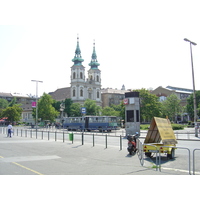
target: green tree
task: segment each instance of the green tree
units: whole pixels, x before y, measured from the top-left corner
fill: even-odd
[[[6,119],[10,122],[16,122],[20,121],[22,112],[24,110],[19,106],[21,105],[16,104],[11,107],[8,107],[4,109],[3,109],[2,113],[2,117],[6,117],[9,119]]]
[[[162,112],[164,116],[168,116],[169,119],[175,121],[176,121],[176,116],[180,114],[183,109],[182,108],[180,102],[181,102],[175,94],[171,94],[171,95],[167,97],[165,101],[162,102]]]
[[[3,109],[7,108],[9,103],[8,102],[6,99],[0,99],[0,109]]]
[[[71,107],[70,110],[71,108],[70,115],[72,117],[77,117],[81,116],[81,106],[82,108],[81,104],[77,103],[73,103],[70,107]]]
[[[140,111],[141,121],[149,121],[154,117],[160,117],[161,113],[161,102],[159,102],[159,98],[156,95],[152,94],[147,90],[143,88],[144,89],[136,90],[139,92],[140,100]]]
[[[55,121],[55,119],[59,114],[58,110],[57,112],[56,109],[51,105],[55,102],[54,101],[51,96],[45,93],[44,93],[42,97],[39,99],[38,104],[38,118],[41,118],[42,121],[46,120],[50,120],[51,122]],[[33,117],[36,118],[36,109],[34,109],[33,112]]]
[[[69,98],[70,99],[65,99],[64,104],[65,102],[65,106],[64,113],[67,113],[67,116],[71,116],[72,112],[71,114],[71,107],[73,103],[73,101]]]
[[[16,104],[17,100],[16,97],[14,97],[9,104],[9,107],[11,107]]]
[[[119,111],[116,111],[114,108],[110,107],[106,106],[108,107],[104,107],[102,110],[102,115],[105,116],[119,116]]]
[[[86,99],[88,100],[85,100],[83,107],[87,108],[86,109],[86,114],[89,115],[99,115],[99,114],[101,110],[100,106],[97,106],[95,101],[90,99]]]
[[[190,118],[194,120],[194,104],[193,100],[194,96],[192,93],[187,99],[187,104],[186,108],[188,115],[189,113]],[[200,91],[197,91],[195,92],[196,98],[197,114],[199,117],[200,115]]]

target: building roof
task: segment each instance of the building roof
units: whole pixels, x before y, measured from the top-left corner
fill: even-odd
[[[187,93],[193,93],[193,90],[192,89],[180,88],[179,87],[167,86],[166,89],[172,90],[176,92]]]
[[[70,87],[66,87],[64,88],[60,88],[53,92],[50,92],[49,95],[51,95],[53,99],[55,99],[57,101],[62,101],[68,98],[71,98],[71,89]]]
[[[12,97],[12,95],[13,94],[9,93],[0,92],[0,97]]]
[[[112,93],[119,94],[125,94],[127,92],[131,92],[127,90],[121,90],[109,88],[105,88],[101,89],[101,91],[102,95],[104,93],[111,93],[114,94]]]

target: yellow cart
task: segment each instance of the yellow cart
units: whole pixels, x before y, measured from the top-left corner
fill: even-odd
[[[154,117],[152,120],[151,124],[145,139],[143,146],[143,151],[144,151],[146,156],[151,157],[152,155],[152,153],[166,153],[168,158],[173,159],[175,156],[175,152],[177,141],[175,136],[170,122],[169,119]]]

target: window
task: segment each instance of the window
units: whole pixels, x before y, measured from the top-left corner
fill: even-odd
[[[126,111],[127,117],[127,122],[134,122],[134,110],[128,110]]]
[[[75,89],[73,89],[73,97],[77,96],[75,94]]]
[[[99,76],[97,74],[96,79],[96,81],[99,82]]]
[[[83,79],[83,74],[84,73],[80,72],[80,79]]]
[[[80,92],[80,96],[83,97],[83,89],[81,89]]]
[[[73,73],[73,79],[77,78],[76,77],[76,73],[74,71]]]
[[[140,122],[139,115],[139,110],[136,110],[136,122]]]
[[[97,91],[97,98],[99,98],[100,94],[99,96],[99,91]]]

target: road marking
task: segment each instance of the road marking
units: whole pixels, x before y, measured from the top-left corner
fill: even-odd
[[[59,159],[60,157],[56,155],[50,155],[48,156],[28,156],[14,157],[10,157],[4,158],[0,160],[0,164],[2,162],[18,162],[31,161],[35,161],[46,160]]]
[[[27,170],[37,174],[40,175],[44,175],[36,171],[22,165],[15,162],[11,162],[14,164]]]
[[[22,165],[15,162],[11,162],[14,164],[27,170],[37,174],[40,175],[44,175],[36,171]],[[5,158],[2,156],[0,156],[0,158]]]

